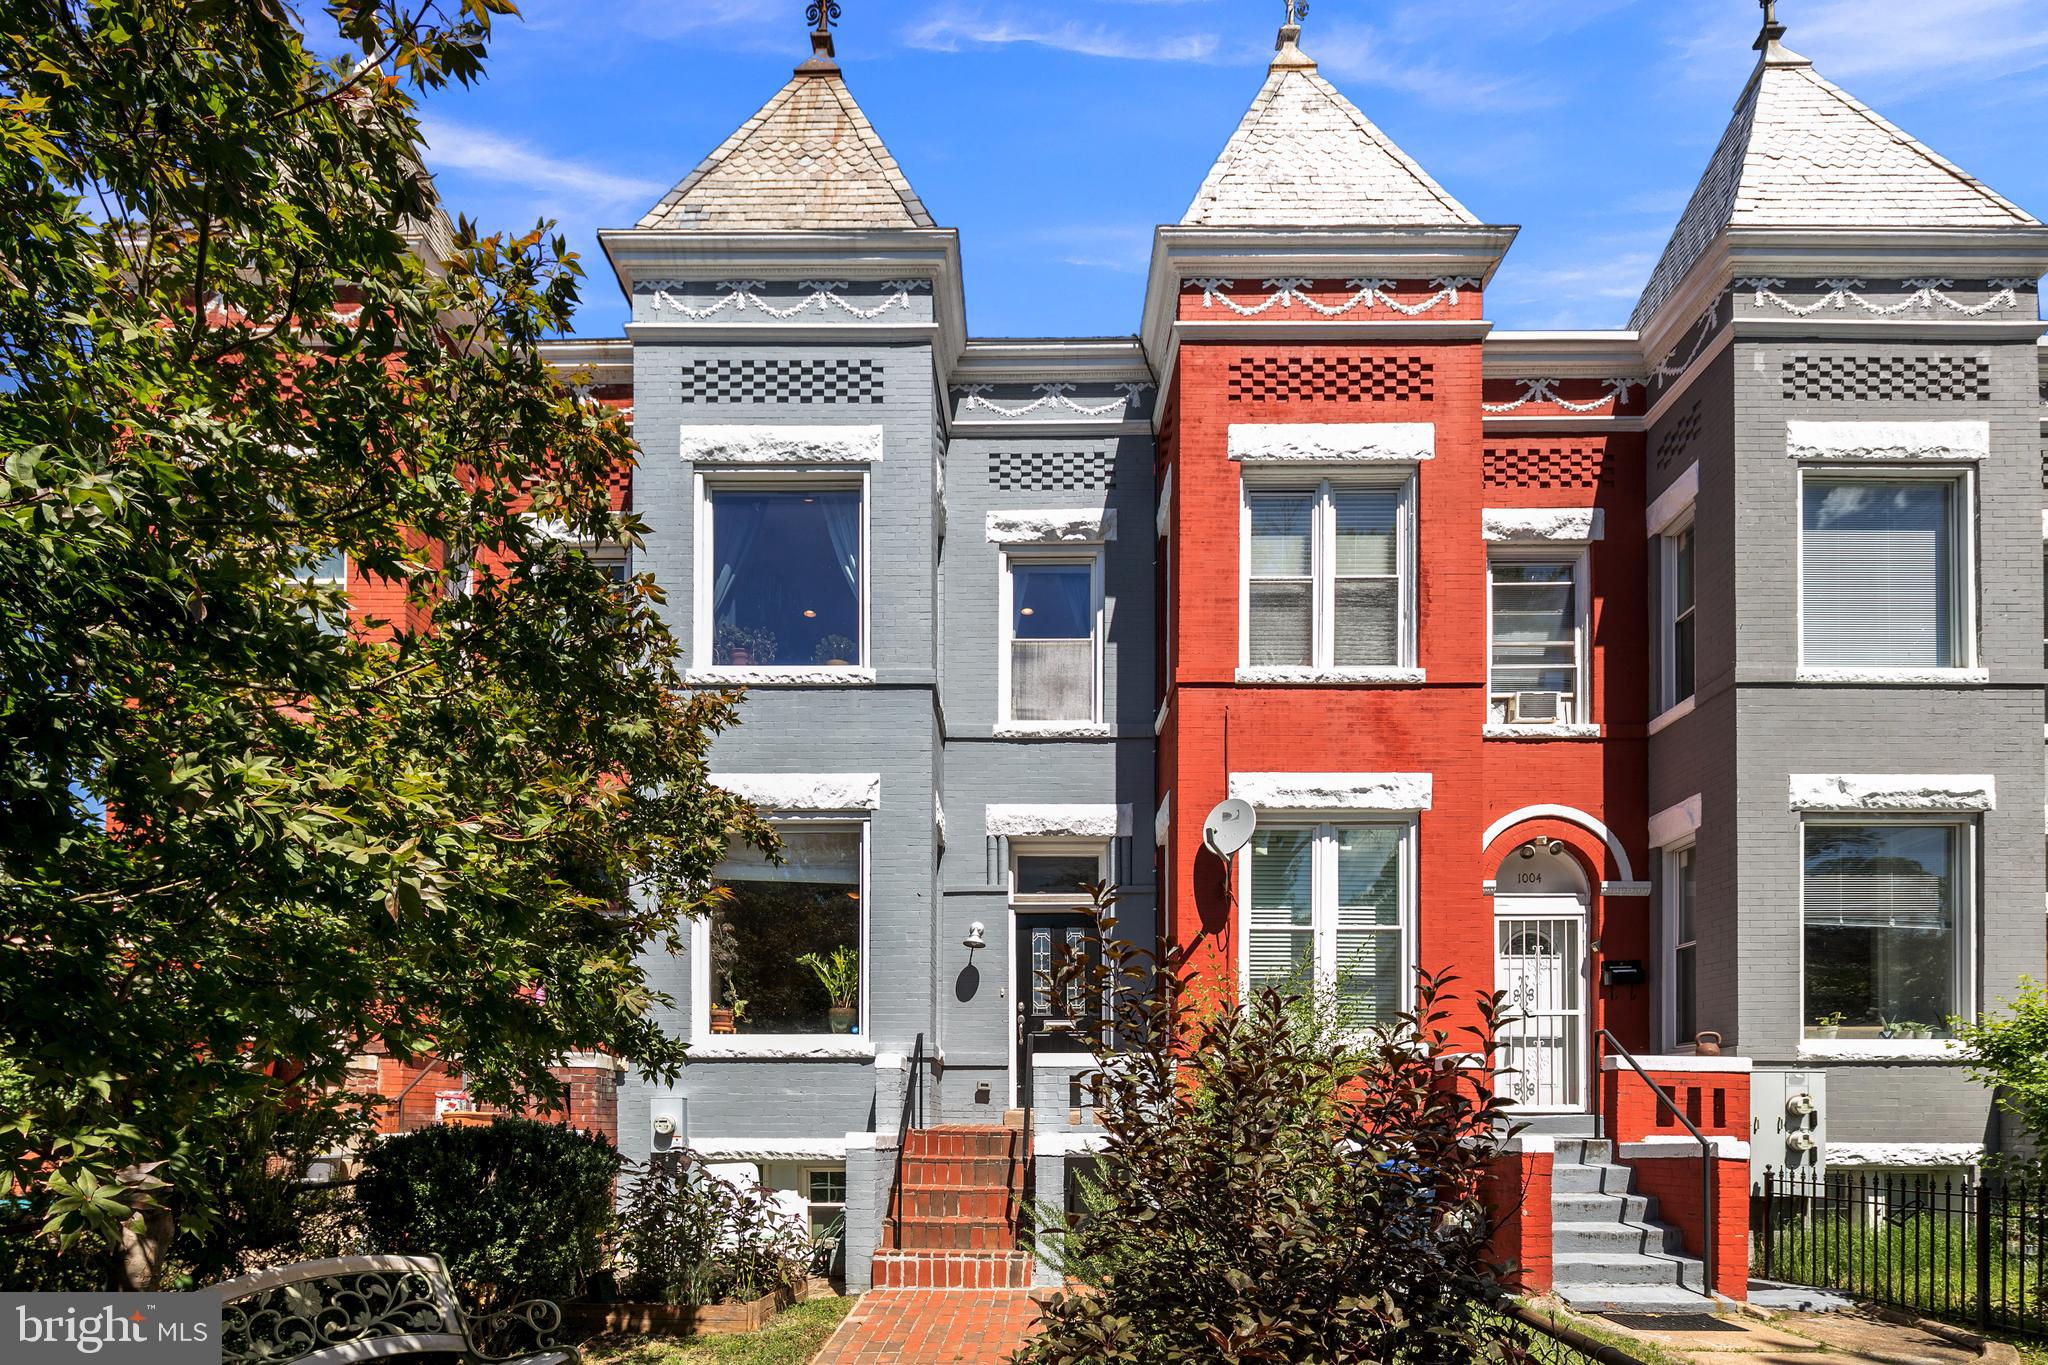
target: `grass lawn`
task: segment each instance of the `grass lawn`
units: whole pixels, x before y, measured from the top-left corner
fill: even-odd
[[[687,1342],[641,1337],[601,1337],[582,1344],[586,1365],[804,1365],[850,1310],[853,1300],[841,1297],[815,1300],[794,1306],[779,1315],[759,1332],[727,1337],[709,1337]]]

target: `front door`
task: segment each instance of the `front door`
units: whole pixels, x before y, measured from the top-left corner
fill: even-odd
[[[1086,1051],[1087,1040],[1076,1031],[1075,1022],[1082,1009],[1083,989],[1078,981],[1061,985],[1056,979],[1061,967],[1077,953],[1085,952],[1091,961],[1099,960],[1099,945],[1093,924],[1085,914],[1070,912],[1019,913],[1015,918],[1016,1067],[1018,1104],[1028,1110],[1033,1102],[1031,1058],[1051,1051]]]
[[[1516,1109],[1544,1111],[1584,1111],[1587,1101],[1586,1073],[1589,1053],[1586,1001],[1585,905],[1575,897],[1496,897],[1497,954],[1496,987],[1502,992],[1501,1065],[1516,1073],[1503,1078],[1503,1089]]]

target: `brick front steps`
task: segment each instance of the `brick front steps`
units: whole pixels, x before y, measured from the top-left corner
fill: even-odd
[[[1031,1256],[1018,1248],[1026,1161],[1022,1128],[943,1126],[906,1133],[899,1174],[884,1231],[884,1246],[874,1254],[872,1269],[874,1288],[1026,1289],[1031,1281]]]

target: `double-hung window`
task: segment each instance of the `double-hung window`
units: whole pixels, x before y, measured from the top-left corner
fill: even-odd
[[[1809,818],[1803,829],[1803,879],[1804,1019],[1807,1038],[1904,1039],[1948,1036],[1948,1020],[1968,1013],[1973,825],[1944,820],[1848,821]]]
[[[1005,631],[1002,696],[1005,722],[1026,726],[1094,723],[1101,719],[1101,658],[1102,580],[1100,555],[1073,556],[1014,551],[1006,555],[1003,588]]]
[[[1696,686],[1696,609],[1695,524],[1689,521],[1664,533],[1659,539],[1661,554],[1662,610],[1660,616],[1662,631],[1658,711],[1663,711],[1693,698]]]
[[[725,894],[698,929],[709,972],[697,980],[705,995],[698,1019],[707,1020],[711,1010],[730,1012],[730,1023],[719,1025],[735,1033],[783,1036],[862,1032],[865,965],[862,952],[863,822],[794,820],[776,823],[782,842],[781,861],[772,862],[748,845],[734,843],[715,877]]]
[[[1268,987],[1333,996],[1338,1021],[1351,1028],[1388,1024],[1408,1003],[1411,972],[1412,877],[1409,868],[1410,826],[1404,824],[1261,826],[1250,843],[1247,875],[1244,985],[1252,991]]]
[[[1668,851],[1665,862],[1666,931],[1670,945],[1670,986],[1672,1047],[1692,1046],[1698,1032],[1697,995],[1697,952],[1695,847],[1689,846]]]
[[[1586,630],[1584,616],[1583,554],[1498,555],[1490,561],[1490,718],[1496,721],[1536,720],[1572,723],[1586,718],[1584,663]]]
[[[1395,482],[1321,480],[1248,485],[1246,492],[1247,562],[1243,664],[1251,668],[1365,669],[1407,666],[1412,662],[1410,510],[1412,479]]]
[[[857,667],[864,662],[866,546],[863,479],[858,475],[765,475],[707,478],[700,515],[698,659],[723,668],[835,669]]]
[[[1970,484],[1968,475],[1876,474],[1806,470],[1801,489],[1801,664],[1807,667],[1885,669],[1959,668],[1972,665],[1970,535],[1966,516]]]

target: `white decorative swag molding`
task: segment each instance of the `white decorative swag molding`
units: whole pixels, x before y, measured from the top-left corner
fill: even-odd
[[[1121,397],[1092,404],[1079,402],[1069,396],[1076,386],[1070,383],[1040,383],[1032,386],[1039,397],[1021,404],[1005,405],[984,396],[994,386],[986,384],[955,386],[951,391],[960,398],[959,411],[963,419],[971,412],[985,412],[999,419],[1012,420],[1027,417],[1041,412],[1064,413],[1091,418],[1102,418],[1128,413],[1140,404],[1143,394],[1156,387],[1148,383],[1118,383],[1111,386],[1120,392]]]
[[[661,286],[651,291],[654,309],[674,311],[692,320],[706,320],[726,312],[744,312],[751,308],[779,320],[789,320],[814,309],[828,314],[835,309],[858,320],[873,320],[893,308],[910,309],[912,290],[932,288],[929,279],[882,281],[879,286],[886,297],[872,308],[861,308],[841,295],[850,286],[848,281],[801,281],[798,288],[810,292],[788,307],[775,307],[759,294],[768,284],[760,280],[720,280],[712,287],[725,292],[717,302],[702,308],[690,306]],[[663,281],[665,285],[681,290],[694,289],[693,281]]]
[[[787,812],[876,810],[879,806],[881,778],[878,773],[809,773],[787,774],[744,773],[712,773],[713,784],[764,809]]]
[[[1076,838],[1110,838],[1130,835],[1132,826],[1132,810],[1129,804],[992,804],[985,807],[985,826],[988,835],[1015,838],[1071,837]]]
[[[1790,807],[1796,811],[1843,812],[1984,812],[1996,809],[1995,778],[1987,774],[1945,775],[1903,774],[1791,774],[1790,779]]]
[[[680,428],[681,459],[692,464],[735,465],[842,463],[877,463],[883,459],[884,429],[879,425],[797,425],[733,424],[725,425],[687,425]]]
[[[1611,408],[1626,400],[1631,389],[1644,387],[1643,381],[1622,377],[1602,380],[1610,391],[1601,398],[1588,401],[1567,400],[1556,390],[1563,381],[1553,378],[1525,379],[1519,380],[1524,392],[1516,399],[1502,404],[1482,404],[1482,411],[1490,415],[1506,415],[1537,402],[1550,403],[1575,414],[1587,414]]]
[[[1568,508],[1564,509],[1484,509],[1482,516],[1482,534],[1485,541],[1497,543],[1585,543],[1604,539],[1604,514],[1599,508]]]
[[[1404,304],[1386,292],[1400,283],[1394,279],[1354,278],[1345,280],[1344,287],[1355,291],[1350,297],[1333,304],[1320,303],[1307,292],[1317,281],[1307,277],[1281,277],[1261,281],[1267,297],[1259,304],[1241,304],[1223,292],[1235,288],[1236,280],[1220,278],[1190,279],[1188,284],[1202,291],[1204,308],[1213,308],[1219,303],[1240,317],[1256,317],[1274,309],[1284,309],[1298,305],[1324,317],[1338,317],[1360,308],[1369,310],[1382,306],[1405,316],[1419,316],[1447,303],[1456,305],[1463,290],[1477,289],[1482,282],[1478,277],[1437,277],[1429,281],[1436,293],[1414,304]]]
[[[1359,810],[1407,812],[1427,811],[1432,807],[1433,775],[1426,773],[1312,773],[1252,772],[1229,774],[1228,795],[1264,810]]]
[[[1878,303],[1861,293],[1867,286],[1863,279],[1826,279],[1816,282],[1825,294],[1810,304],[1798,305],[1775,292],[1787,286],[1784,278],[1746,278],[1735,281],[1739,289],[1751,290],[1757,307],[1772,306],[1793,316],[1809,317],[1827,309],[1845,310],[1851,303],[1864,312],[1879,317],[1897,316],[1915,308],[1938,305],[1964,317],[1976,317],[2019,304],[2018,290],[2034,284],[2030,279],[1998,278],[1985,281],[1994,293],[1980,304],[1966,305],[1942,292],[1955,286],[1953,279],[1912,279],[1901,282],[1907,296],[1887,304]]]
[[[1991,449],[1988,421],[1794,421],[1787,422],[1787,453],[1793,459],[1893,461],[1977,461],[1987,458]]]
[[[984,518],[987,541],[999,544],[1085,544],[1117,540],[1117,513],[1112,509],[989,510]]]
[[[1244,463],[1289,463],[1412,462],[1435,458],[1435,425],[1428,423],[1288,423],[1284,424],[1232,424],[1228,432],[1228,459]]]

